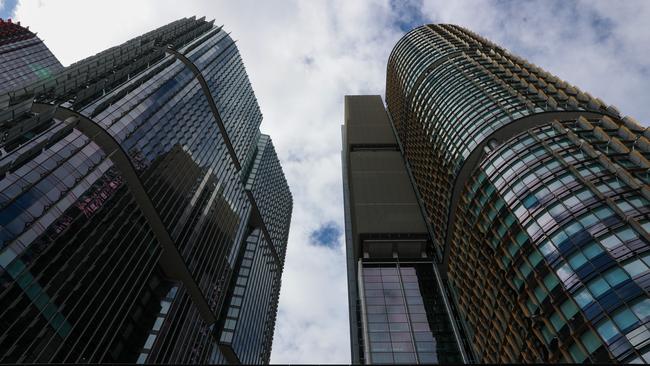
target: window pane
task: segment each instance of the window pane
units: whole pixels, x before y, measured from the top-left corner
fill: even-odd
[[[618,311],[614,314],[613,319],[620,329],[624,331],[631,326],[638,320],[632,311],[627,308]]]
[[[368,314],[367,317],[369,323],[385,323],[387,322],[387,318],[385,314]]]
[[[409,332],[391,332],[390,337],[392,342],[409,342],[411,341],[411,337]]]
[[[586,257],[582,254],[583,253],[579,251],[569,257],[569,263],[574,270],[576,270],[582,266],[587,261]]]
[[[533,251],[529,257],[528,258],[530,262],[533,267],[537,265],[541,260],[541,256],[538,251]]]
[[[388,321],[393,323],[408,322],[407,315],[405,314],[390,314],[388,317]]]
[[[384,323],[369,323],[368,326],[369,332],[387,332],[388,330],[388,324]]]
[[[626,228],[616,233],[618,234],[617,235],[621,240],[626,241],[632,240],[638,237],[635,231],[630,228]]]
[[[558,331],[563,327],[565,323],[561,316],[556,312],[550,317],[550,320],[556,330],[557,331]]]
[[[413,353],[395,353],[394,356],[395,363],[403,363],[412,364],[416,362],[415,354]]]
[[[549,291],[551,291],[557,286],[559,282],[556,275],[552,273],[549,273],[544,279],[544,283],[546,287]]]
[[[391,350],[391,343],[385,342],[372,342],[371,345],[371,350],[374,352],[390,352]]]
[[[595,243],[591,243],[583,248],[583,252],[587,258],[591,259],[595,257],[602,252],[603,252],[602,248],[597,244]]]
[[[416,346],[418,352],[435,352],[434,342],[417,342]]]
[[[614,325],[610,320],[604,320],[598,325],[597,326],[597,330],[601,337],[607,342],[608,342],[615,337],[618,333],[618,331]]]
[[[650,299],[646,298],[632,305],[632,309],[637,316],[637,317],[643,321],[646,317],[650,316]]]
[[[564,314],[567,319],[571,319],[578,311],[577,307],[572,300],[566,300],[561,306],[562,313]]]
[[[597,297],[604,293],[610,288],[607,282],[602,278],[598,278],[589,282],[587,286],[592,293],[593,295]]]
[[[611,286],[613,287],[622,282],[628,279],[627,273],[620,268],[619,269],[618,267],[613,269],[606,272],[604,276]]]
[[[602,245],[609,249],[615,248],[617,246],[621,244],[621,241],[613,234],[611,235],[601,239],[600,241]]]
[[[390,323],[389,327],[390,327],[391,332],[396,332],[407,331],[409,330],[408,323]]]
[[[547,295],[547,292],[540,287],[542,286],[537,286],[534,290],[535,295],[540,304],[541,304],[546,297]]]
[[[593,298],[590,293],[586,288],[583,288],[583,289],[577,292],[574,296],[574,298],[578,304],[581,308],[585,308],[588,305],[593,301]]]
[[[628,272],[629,275],[633,277],[642,273],[646,271],[647,270],[647,266],[645,265],[641,259],[636,259],[624,265],[624,269]]]
[[[561,281],[562,280],[566,284],[566,280],[570,278],[574,273],[571,268],[568,264],[563,264],[563,265],[559,267],[556,271],[557,274]]]
[[[438,363],[438,361],[436,353],[431,353],[425,352],[427,353],[420,353],[419,351],[418,355],[420,362],[424,364],[434,364]]]
[[[587,357],[584,353],[576,343],[574,343],[569,349],[569,351],[575,363],[580,363]]]
[[[414,336],[416,341],[421,342],[433,342],[433,336],[431,332],[414,332]]]
[[[392,342],[393,352],[412,352],[414,351],[412,343],[408,342]]]
[[[390,364],[394,363],[392,353],[377,353],[373,352],[371,355],[372,359],[373,362],[379,364]]]
[[[599,339],[592,331],[588,330],[581,336],[581,340],[583,344],[589,353],[593,353],[601,344],[600,340]]]
[[[371,342],[389,342],[390,340],[390,338],[389,333],[369,333],[369,337]]]

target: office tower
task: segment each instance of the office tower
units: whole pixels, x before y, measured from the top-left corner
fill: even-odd
[[[650,315],[650,271],[650,204],[650,132],[631,117],[622,117],[618,110],[468,30],[452,25],[425,25],[412,30],[397,43],[387,63],[386,106],[432,242],[430,250],[450,305],[450,318],[470,362],[650,362],[650,332],[646,325]]]
[[[0,94],[26,85],[39,80],[46,79],[56,72],[61,70],[62,66],[40,39],[36,35],[27,28],[21,26],[20,23],[13,23],[11,19],[4,20],[0,18]]]
[[[228,33],[204,19],[184,18],[69,66],[0,96],[2,141],[0,167],[0,362],[268,363],[271,347],[292,206],[292,197],[270,137],[260,133],[261,114],[237,48]]]
[[[437,277],[434,272],[430,238],[394,134],[380,96],[345,96],[345,122],[343,128],[343,174],[346,215],[346,235],[352,353],[352,363],[458,363],[462,360],[452,326],[448,318],[448,306],[436,283]]]

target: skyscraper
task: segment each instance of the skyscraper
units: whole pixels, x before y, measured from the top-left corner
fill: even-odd
[[[0,128],[3,132],[0,184],[0,362],[268,363],[269,359],[293,200],[270,137],[259,132],[262,116],[233,39],[222,28],[202,19],[184,18],[60,70],[56,70],[1,96]],[[35,64],[31,52],[47,54],[41,44],[15,60],[32,68]]]
[[[343,130],[343,168],[346,215],[346,236],[350,310],[350,325],[353,363],[457,363],[461,361],[456,339],[449,320],[446,299],[436,284],[430,238],[394,134],[380,96],[345,96],[345,122]]]
[[[63,67],[39,38],[27,28],[21,26],[20,23],[13,23],[11,19],[5,20],[0,17],[0,93],[4,93],[13,89],[16,89],[36,81],[49,78],[54,73],[60,71]]]
[[[412,30],[397,43],[390,56],[387,69],[386,102],[391,123],[432,242],[427,246],[440,277],[439,293],[448,296],[451,323],[467,359],[479,362],[650,362],[650,331],[645,324],[650,320],[650,251],[650,132],[631,117],[622,117],[617,109],[465,29],[451,25],[425,25]],[[365,254],[348,245],[349,265]],[[360,292],[351,276],[351,294]]]

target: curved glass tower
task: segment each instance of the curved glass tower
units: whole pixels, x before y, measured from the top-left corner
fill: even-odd
[[[412,30],[397,43],[388,61],[386,103],[427,218],[434,245],[477,361],[487,362],[594,361],[650,361],[650,332],[645,324],[650,318],[650,270],[650,161],[650,132],[629,117],[623,118],[616,109],[475,34],[454,25],[427,25]]]
[[[0,130],[3,134],[0,159],[0,363],[30,362],[229,363],[268,363],[269,359],[293,200],[270,137],[259,132],[262,116],[234,40],[222,29],[203,19],[184,18],[58,71],[0,96]],[[21,59],[32,66],[30,53]]]
[[[425,25],[412,30],[397,43],[389,58],[387,72],[386,105],[428,228],[434,260],[452,304],[449,318],[457,324],[460,340],[467,343],[467,360],[482,362],[650,362],[650,205],[650,130],[601,101],[473,33],[454,25]]]

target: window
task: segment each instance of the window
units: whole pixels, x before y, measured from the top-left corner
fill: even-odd
[[[640,300],[639,300],[632,305],[632,310],[636,315],[637,317],[643,321],[649,316],[650,316],[650,300],[649,298],[645,298]]]
[[[592,259],[596,257],[598,255],[603,252],[602,248],[597,244],[595,243],[591,243],[582,248],[583,252],[588,259]]]
[[[625,308],[619,310],[614,313],[613,318],[614,321],[619,328],[624,331],[636,323],[638,320],[634,314],[629,308],[625,307]]]
[[[576,270],[582,266],[583,264],[587,262],[587,261],[586,257],[582,254],[583,253],[579,251],[571,255],[568,259],[569,263],[574,270]]]
[[[619,334],[617,329],[614,325],[610,320],[607,319],[600,322],[597,326],[597,331],[603,340],[608,343],[616,336]]]
[[[560,246],[564,241],[568,239],[567,233],[566,235],[564,231],[560,231],[552,237],[551,240],[555,246]]]
[[[151,349],[156,338],[156,335],[152,334],[150,334],[147,339],[144,346],[144,349]]]
[[[601,344],[600,340],[596,336],[591,330],[587,330],[581,337],[581,340],[583,344],[589,353],[593,353]]]
[[[548,294],[545,290],[543,290],[541,286],[537,286],[534,290],[535,295],[537,299],[541,304]]]
[[[551,322],[556,331],[558,331],[564,326],[565,322],[559,314],[558,312],[554,312],[550,319]]]
[[[566,234],[569,236],[571,236],[583,230],[583,229],[582,225],[578,222],[574,222],[565,229]]]
[[[571,319],[578,311],[578,309],[572,300],[568,299],[560,307],[562,312],[567,319]]]
[[[609,283],[611,287],[613,287],[624,281],[629,278],[626,272],[621,269],[622,268],[617,267],[605,272],[604,276],[608,283]]]
[[[583,288],[574,295],[573,294],[574,299],[579,306],[583,309],[592,302],[593,302],[593,298],[590,292],[585,288]]]
[[[392,353],[382,353],[372,352],[371,356],[374,363],[381,364],[390,364],[394,363]]]
[[[597,297],[601,295],[607,291],[610,287],[606,281],[603,278],[599,277],[598,278],[591,280],[587,285],[587,286],[591,292],[595,297]]]
[[[595,215],[600,219],[603,220],[615,214],[614,213],[609,207],[602,207],[595,211]]]
[[[552,291],[559,283],[557,276],[553,273],[549,273],[544,279],[544,283],[546,287],[549,291]]]
[[[569,278],[574,275],[574,273],[569,265],[565,263],[556,270],[556,272],[558,276],[563,283],[566,283]]]
[[[587,357],[576,342],[569,349],[569,354],[570,352],[571,356],[576,363],[582,363],[585,359]]]
[[[585,227],[589,227],[595,224],[599,221],[595,214],[588,214],[587,215],[583,215],[579,220],[581,224]]]
[[[545,257],[548,257],[552,255],[556,250],[552,243],[548,242],[545,242],[547,243],[541,245],[539,249]]]
[[[640,274],[645,272],[648,268],[645,264],[641,259],[633,259],[627,261],[623,263],[623,267],[631,277],[633,277]]]
[[[623,200],[618,200],[620,201],[616,201],[617,206],[624,212],[626,212],[632,210],[633,208],[630,204]]]
[[[369,333],[369,337],[371,342],[390,342],[390,338],[389,333]]]
[[[549,342],[550,343],[553,337],[553,334],[545,324],[542,328],[542,333],[548,345]]]
[[[541,256],[538,251],[534,251],[529,255],[528,259],[533,267],[534,267],[540,262],[542,257]]]
[[[391,343],[387,342],[374,342],[372,343],[371,344],[371,350],[374,352],[391,352]]]
[[[635,231],[628,227],[624,229],[617,231],[617,235],[621,240],[625,241],[629,241],[637,238],[637,235]]]
[[[531,271],[531,267],[525,262],[519,267],[519,270],[524,278],[527,278]]]
[[[532,208],[538,205],[539,202],[537,198],[534,194],[529,194],[523,201],[523,205],[528,209]],[[518,215],[517,215],[518,217],[520,216]]]

